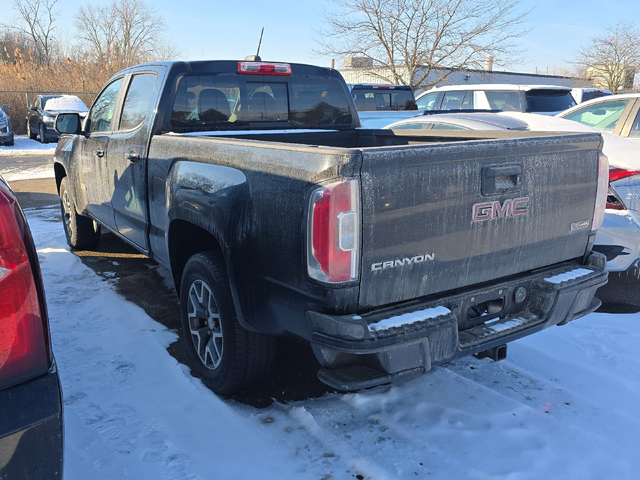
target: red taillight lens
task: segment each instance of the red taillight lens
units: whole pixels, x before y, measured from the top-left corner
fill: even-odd
[[[603,223],[605,212],[609,182],[609,162],[607,156],[600,152],[598,167],[599,167],[598,176],[596,196],[596,200],[591,230],[593,232],[597,231]]]
[[[23,233],[26,226],[22,221],[22,216],[17,210],[16,204],[0,184],[0,388],[25,380],[46,372],[48,368],[48,356],[42,315],[36,285],[23,238]]]
[[[609,172],[609,182],[613,182],[632,176],[640,174],[640,171],[634,170],[629,170],[621,168],[615,167],[610,167]]]
[[[277,63],[249,62],[238,62],[238,72],[242,74],[271,75],[292,75],[291,64]]]
[[[311,277],[327,283],[341,283],[358,279],[359,243],[359,210],[358,181],[350,180],[327,185],[319,188],[312,193],[309,214],[309,231],[308,272]]]

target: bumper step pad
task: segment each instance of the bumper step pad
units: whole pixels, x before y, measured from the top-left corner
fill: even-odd
[[[459,341],[461,348],[469,347],[497,338],[511,334],[517,331],[534,325],[543,321],[533,314],[529,316],[515,317],[512,318],[508,317],[497,320],[491,323],[481,325],[462,331],[458,332]]]
[[[372,368],[362,365],[353,364],[331,369],[320,369],[318,373],[318,378],[324,383],[338,390],[345,391],[351,391],[374,387],[380,385],[416,377],[426,371],[423,367],[419,367],[391,374],[384,373]]]

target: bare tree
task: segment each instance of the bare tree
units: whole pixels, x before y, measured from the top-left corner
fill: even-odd
[[[519,53],[519,38],[526,33],[523,23],[528,12],[519,11],[521,0],[332,0],[337,7],[336,11],[323,13],[327,28],[318,32],[318,54],[340,57],[361,57],[367,59],[377,68],[370,72],[385,82],[410,85],[414,88],[427,88],[447,78],[452,69],[481,68],[487,56],[493,56],[497,65],[503,65]],[[430,78],[433,72],[439,73],[436,80]]]
[[[58,0],[14,0],[14,8],[18,14],[18,19],[10,25],[4,23],[3,26],[25,36],[29,39],[30,46],[32,50],[32,56],[36,62],[49,66],[54,59],[55,51],[55,43],[54,32],[56,29],[55,24],[58,14],[56,7]]]
[[[109,4],[102,6],[81,6],[75,18],[75,24],[78,30],[78,35],[81,41],[86,41],[95,55],[97,60],[111,70],[117,70],[138,63],[174,55],[178,52],[163,41],[164,23],[161,16],[141,0],[112,0]]]
[[[619,22],[606,28],[604,34],[591,39],[589,43],[579,49],[573,63],[585,77],[591,79],[593,83],[601,87],[606,88],[614,92],[633,87],[633,79],[640,66],[640,31],[634,23]]]

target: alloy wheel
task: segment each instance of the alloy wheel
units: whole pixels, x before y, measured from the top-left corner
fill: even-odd
[[[223,352],[223,337],[222,324],[218,308],[210,288],[203,280],[195,280],[190,287],[188,295],[188,317],[191,339],[198,356],[205,367],[211,370],[215,370],[221,364]]]

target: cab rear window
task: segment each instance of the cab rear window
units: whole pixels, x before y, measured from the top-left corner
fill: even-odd
[[[247,78],[243,76],[231,74],[206,74],[204,75],[185,75],[178,80],[171,120],[172,129],[178,132],[223,129],[239,130],[254,128],[284,128],[293,127],[316,128],[351,128],[352,118],[346,94],[341,83],[334,79],[320,78],[303,78],[289,77],[281,79],[266,79],[262,76]]]

